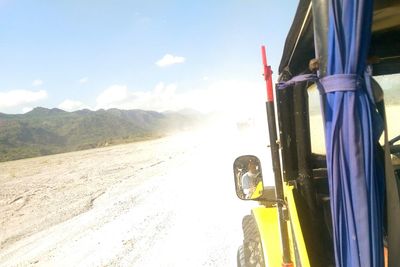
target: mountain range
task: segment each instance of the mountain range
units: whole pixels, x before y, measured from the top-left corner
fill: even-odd
[[[100,147],[115,144],[126,143],[160,137],[171,132],[185,129],[195,126],[205,117],[201,114],[190,110],[185,110],[178,112],[167,112],[161,113],[153,111],[136,110],[104,109],[93,111],[86,109],[73,112],[68,112],[56,108],[50,109],[38,107],[24,114],[8,114],[0,113],[0,161],[6,161],[85,149]]]

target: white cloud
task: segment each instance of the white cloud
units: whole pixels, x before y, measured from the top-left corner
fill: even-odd
[[[22,107],[22,112],[25,113],[29,112],[34,109],[31,107],[24,107],[23,109]]]
[[[79,83],[82,84],[84,84],[88,82],[89,80],[89,78],[88,77],[84,77],[80,79],[79,78]]]
[[[198,110],[204,112],[221,112],[233,115],[237,117],[245,117],[248,113],[252,113],[257,107],[265,108],[265,94],[262,81],[260,82],[254,82],[235,80],[221,80],[212,83],[206,87],[188,91],[180,95],[179,98],[180,105]]]
[[[170,84],[166,85],[160,81],[155,87],[152,91],[145,91],[147,92],[139,91],[129,91],[127,85],[113,85],[106,89],[98,96],[96,100],[97,104],[96,109],[103,108],[107,109],[109,108],[132,109],[140,109],[161,111],[168,110],[173,104],[173,99],[175,95],[176,88],[176,84]]]
[[[43,85],[43,81],[39,79],[37,79],[33,81],[32,84],[34,86],[39,86]]]
[[[157,61],[156,64],[160,67],[165,67],[171,65],[185,62],[186,59],[184,57],[171,55],[172,54],[165,54],[164,57]]]
[[[19,90],[11,90],[13,91],[4,92],[0,92],[0,109],[4,109],[9,108],[16,107],[30,103],[36,102],[43,99],[47,98],[47,92],[44,90],[37,91]]]
[[[73,111],[80,110],[85,108],[89,108],[86,105],[79,101],[71,100],[69,99],[67,99],[58,105],[58,108],[62,109],[66,111]]]
[[[223,80],[218,82],[213,83],[206,87],[183,91],[178,91],[176,84],[166,84],[161,82],[156,85],[153,90],[147,91],[130,91],[126,85],[114,85],[109,87],[98,96],[96,109],[102,108],[139,109],[160,111],[177,110],[188,108],[194,109],[203,112],[221,112],[233,114],[238,117],[244,117],[258,108],[265,113],[265,94],[262,79],[259,83],[253,82],[230,80]]]
[[[116,107],[120,106],[124,104],[124,102],[128,101],[130,97],[127,86],[125,85],[112,85],[104,91],[98,96],[96,100],[98,108],[107,108]]]

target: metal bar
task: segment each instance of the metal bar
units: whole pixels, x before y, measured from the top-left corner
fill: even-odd
[[[296,180],[298,176],[298,163],[296,141],[296,135],[294,118],[293,99],[293,87],[289,87],[282,90],[276,90],[277,108],[278,121],[280,133],[280,141],[282,161],[283,180],[286,182]]]
[[[279,146],[277,142],[277,137],[273,96],[272,82],[271,71],[270,66],[267,65],[267,60],[266,55],[265,46],[261,46],[264,71],[264,76],[266,81],[267,91],[267,96],[266,107],[268,122],[269,135],[270,139],[271,155],[273,165],[273,169],[275,181],[275,191],[277,199],[284,199],[283,183],[282,180],[280,163],[279,152]],[[291,266],[293,265],[291,261],[290,254],[289,238],[286,220],[282,203],[278,203],[278,210],[280,229],[281,238],[283,254],[283,261],[282,266]]]
[[[307,83],[303,82],[295,85],[293,89],[293,100],[295,124],[296,138],[298,158],[298,187],[307,204],[308,214],[304,216],[309,216],[311,225],[313,244],[310,244],[310,248],[313,256],[311,260],[317,265],[327,266],[333,262],[333,249],[323,218],[322,207],[318,206],[313,176],[312,163],[312,157],[310,131],[309,112],[308,102]]]
[[[305,87],[306,83],[297,83],[293,89],[293,98],[294,114],[296,135],[298,167],[298,181],[309,208],[312,214],[317,214],[317,206],[315,196],[315,192],[312,179],[313,175],[311,165],[312,155],[310,137],[310,126],[308,112],[308,95]]]
[[[318,73],[320,78],[321,78],[326,76],[328,56],[328,32],[329,24],[328,19],[329,1],[325,0],[312,0],[312,10],[314,23],[313,24],[314,37],[315,55],[318,60],[319,64],[319,68]]]

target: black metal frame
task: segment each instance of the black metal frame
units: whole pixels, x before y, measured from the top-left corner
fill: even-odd
[[[266,107],[268,123],[268,127],[270,140],[271,152],[275,182],[275,192],[277,200],[284,200],[284,194],[282,178],[281,173],[281,168],[279,158],[279,145],[277,142],[277,132],[275,118],[275,110],[273,101],[266,101]],[[291,261],[290,252],[289,237],[286,219],[285,213],[284,206],[282,202],[278,202],[278,211],[280,228],[280,232],[282,241],[283,259],[283,263],[290,263]]]
[[[332,241],[330,237],[324,214],[322,205],[317,200],[317,194],[314,182],[314,175],[313,166],[317,165],[314,161],[314,157],[311,150],[308,95],[307,89],[308,85],[305,81],[290,87],[276,90],[276,96],[280,142],[280,154],[282,161],[282,167],[283,181],[295,185],[294,194],[299,217],[303,230],[303,234],[310,252],[309,258],[313,266],[328,266],[333,263],[333,250]],[[282,82],[291,78],[287,72],[280,76]]]

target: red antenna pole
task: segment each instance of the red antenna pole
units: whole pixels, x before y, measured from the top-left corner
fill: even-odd
[[[267,63],[266,50],[264,44],[261,48],[263,65],[264,73],[264,77],[266,82],[267,96],[267,102],[273,102],[273,95],[272,76],[272,72],[271,67],[267,65]]]

